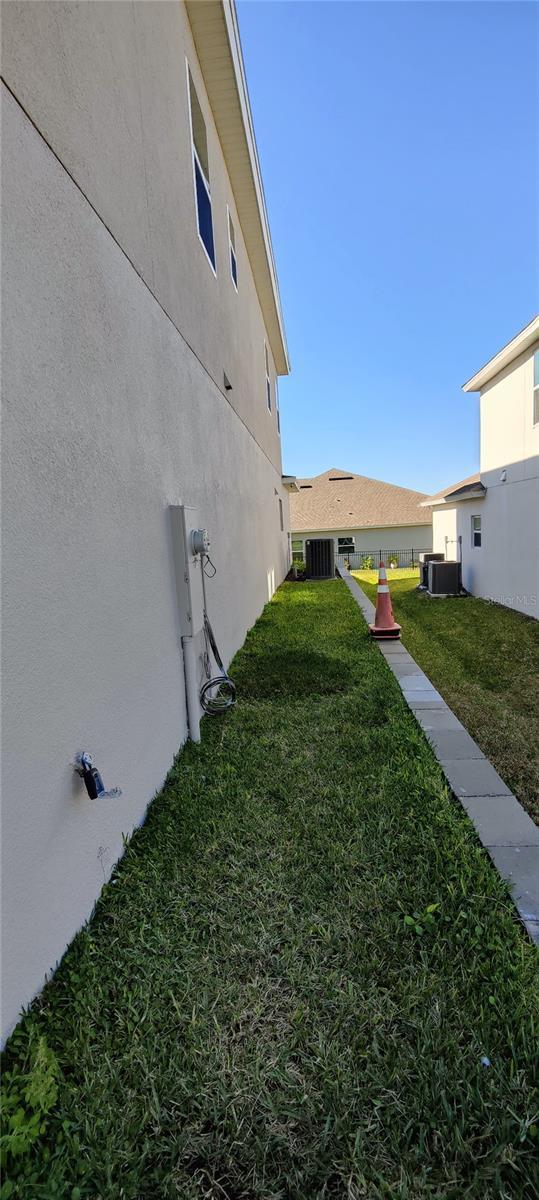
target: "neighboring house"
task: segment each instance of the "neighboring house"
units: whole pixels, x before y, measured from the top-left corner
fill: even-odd
[[[364,558],[372,558],[376,565],[380,556],[404,566],[417,560],[419,552],[431,550],[431,520],[420,506],[425,494],[335,468],[316,476],[297,480],[298,491],[290,494],[290,513],[293,559],[297,562],[305,558],[305,544],[308,539],[333,537],[336,556],[350,560],[352,566],[360,566]]]
[[[464,586],[475,595],[490,599],[534,617],[539,618],[539,320],[538,316],[464,385],[464,392],[480,392],[480,473],[425,500],[424,506],[432,510],[434,550],[445,552],[449,558],[461,559]]]
[[[3,756],[3,1032],[7,1033],[86,918],[133,828],[139,824],[187,734],[186,698],[169,505],[192,504],[209,532],[216,577],[205,582],[210,616],[224,660],[228,663],[289,566],[288,486],[282,481],[277,378],[289,370],[276,275],[234,8],[232,3],[100,4],[30,4],[13,0],[3,8],[3,447],[4,451]],[[72,764],[82,749],[90,750],[107,786],[120,785],[122,797],[91,802]],[[202,640],[198,636],[196,668],[202,679]]]

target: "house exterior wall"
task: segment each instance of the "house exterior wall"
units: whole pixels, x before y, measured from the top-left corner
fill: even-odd
[[[206,93],[184,4],[178,0],[128,4],[121,0],[107,0],[106,4],[9,0],[2,15],[2,77],[83,192],[222,393],[224,371],[234,387],[225,396],[274,464],[281,470],[281,451],[274,404],[270,415],[266,404],[264,340],[268,342],[272,387],[274,391],[275,369],[226,167]],[[215,278],[197,234],[187,84],[186,59],[189,64],[206,125],[217,269]],[[230,275],[227,218],[228,203],[236,231],[239,285],[237,294]]]
[[[512,362],[482,389],[480,400],[480,478],[487,490],[483,498],[465,500],[433,509],[433,549],[445,552],[445,534],[451,539],[462,539],[462,570],[464,586],[474,595],[498,602],[535,618],[539,618],[539,424],[533,424],[533,355],[539,346],[537,342]],[[474,546],[472,536],[472,516],[481,516],[481,547]]]
[[[354,536],[356,550],[376,554],[381,549],[385,551],[392,551],[413,549],[419,551],[432,549],[432,528],[428,525],[417,526],[407,526],[347,529],[332,531],[291,532],[291,536],[294,541],[302,539],[303,545],[308,538],[333,538],[335,547],[335,554],[338,550],[338,538]]]
[[[182,5],[9,4],[4,12],[4,70],[21,103],[3,88],[3,483],[3,938],[2,1036],[6,1036],[86,918],[123,847],[123,838],[139,824],[188,732],[168,505],[195,504],[209,532],[217,577],[207,585],[209,613],[225,663],[229,661],[288,567],[288,497],[281,484],[279,439],[265,402],[264,327],[248,262],[239,248],[240,294],[235,294],[225,258],[226,202],[232,202],[224,164],[212,169],[218,278],[211,273],[196,232],[183,51],[190,54],[201,104],[204,98]],[[89,749],[108,787],[121,786],[121,798],[91,802],[73,769],[75,754]],[[223,367],[234,383],[233,404],[221,391]],[[213,161],[219,163],[211,119],[206,113]]]
[[[432,550],[437,553],[443,553],[449,559],[458,557],[458,550],[457,509],[456,505],[450,507],[445,506],[433,509],[432,518]]]
[[[539,618],[539,424],[533,424],[533,357],[539,346],[539,341],[495,377],[480,393],[480,463],[481,479],[488,491],[482,504],[482,545],[479,554],[469,547],[465,558],[471,563],[473,590],[475,594],[490,598],[534,617]]]

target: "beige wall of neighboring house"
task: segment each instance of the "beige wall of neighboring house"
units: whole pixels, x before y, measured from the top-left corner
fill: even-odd
[[[444,551],[444,536],[460,540],[464,586],[475,595],[496,601],[533,617],[539,618],[539,396],[533,382],[539,383],[539,318],[536,318],[466,384],[464,391],[480,393],[480,482],[484,494],[451,497],[450,492],[427,500],[433,512],[433,549]],[[480,546],[477,537],[478,521],[480,525]],[[455,546],[451,557],[459,557]]]
[[[13,4],[4,6],[3,88],[3,569],[3,1035],[7,1034],[88,915],[122,848],[124,839],[142,819],[187,734],[186,699],[168,508],[172,504],[196,505],[209,534],[217,576],[206,584],[210,616],[225,663],[229,661],[289,565],[287,492],[282,484],[280,442],[275,406],[275,368],[288,369],[277,292],[268,300],[273,264],[258,259],[265,220],[243,177],[233,181],[221,150],[184,4]],[[187,54],[207,124],[217,273],[213,274],[197,233],[186,77]],[[235,17],[228,5],[206,5],[210,39],[221,55],[205,70],[242,92],[228,39]],[[108,787],[121,786],[121,798],[91,802],[72,765],[82,748],[90,751]],[[228,261],[227,203],[233,213],[238,253],[238,293],[233,287]],[[267,408],[264,342],[269,346],[273,410]],[[251,247],[252,269],[234,196],[240,194]],[[201,641],[196,666],[202,679]],[[234,386],[225,393],[223,371]]]
[[[407,526],[342,529],[333,531],[323,530],[314,530],[308,533],[292,533],[292,544],[294,552],[299,554],[299,546],[301,542],[303,558],[305,553],[305,542],[306,538],[332,538],[334,542],[335,554],[341,553],[338,540],[353,537],[355,553],[365,552],[377,558],[381,549],[383,554],[393,551],[414,550],[414,558],[421,550],[430,550],[432,537],[429,525]]]

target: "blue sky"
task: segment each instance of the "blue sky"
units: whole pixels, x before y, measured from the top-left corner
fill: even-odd
[[[290,2],[238,0],[239,21],[293,369],[291,377],[280,381],[284,470],[305,476],[336,466],[430,492],[478,469],[478,400],[461,392],[461,384],[532,318],[538,307],[538,8],[532,3]]]

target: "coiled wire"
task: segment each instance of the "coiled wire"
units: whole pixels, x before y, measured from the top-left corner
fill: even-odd
[[[206,680],[200,689],[200,698],[201,706],[208,715],[215,716],[222,715],[236,703],[236,689],[232,680],[225,671],[209,619],[207,611],[205,580],[208,564],[212,569],[211,579],[216,573],[216,568],[207,554],[201,557],[203,597],[204,610],[203,615],[204,622],[203,629],[205,642],[204,665]],[[220,672],[217,676],[212,676],[211,663],[211,653]]]

